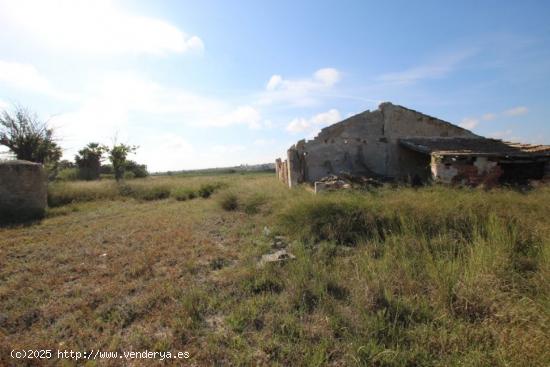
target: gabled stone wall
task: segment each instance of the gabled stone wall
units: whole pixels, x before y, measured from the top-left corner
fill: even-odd
[[[287,151],[288,171],[288,183],[290,187],[303,182],[314,182],[323,177],[344,172],[355,175],[380,176],[389,178],[402,179],[416,175],[425,178],[429,173],[430,159],[399,146],[398,139],[406,137],[455,137],[480,138],[469,131],[447,122],[391,103],[382,103],[377,110],[363,112],[323,129],[313,140],[307,141],[301,140]]]

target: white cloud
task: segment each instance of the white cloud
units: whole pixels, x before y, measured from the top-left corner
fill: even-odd
[[[324,68],[316,71],[310,78],[296,79],[285,79],[280,75],[275,74],[271,77],[266,85],[266,91],[260,97],[260,104],[288,103],[293,105],[304,106],[316,104],[320,93],[328,91],[341,80],[341,72],[333,68]]]
[[[459,64],[473,54],[475,50],[463,50],[463,51],[437,58],[435,61],[421,65],[412,67],[403,71],[386,73],[381,75],[377,78],[380,82],[395,84],[409,84],[420,81],[420,80],[441,78],[447,75],[456,69]]]
[[[428,65],[426,66],[421,66],[412,68],[401,72],[397,72],[387,73],[382,75],[378,78],[380,81],[401,84],[405,84],[415,82],[422,79],[431,79],[440,77],[444,76],[449,73],[453,68],[449,65]]]
[[[510,139],[513,135],[513,130],[509,129],[507,130],[501,131],[497,131],[489,134],[489,135],[491,138],[500,139]]]
[[[178,170],[195,165],[195,149],[189,142],[179,135],[171,133],[164,133],[166,134],[152,135],[139,142],[140,146],[136,153],[135,159],[148,165],[148,167],[154,171],[161,171]]]
[[[253,129],[257,129],[263,126],[260,111],[249,105],[240,106],[214,98],[210,98],[179,88],[167,87],[134,73],[111,73],[99,78],[91,85],[82,88],[86,91],[79,106],[74,110],[51,117],[50,121],[59,133],[63,146],[67,148],[66,157],[70,157],[80,148],[91,141],[109,142],[115,133],[133,133],[131,144],[161,146],[154,141],[150,143],[146,138],[143,144],[139,141],[143,128],[148,130],[155,125],[157,130],[172,130],[176,127],[191,126],[195,128],[244,126]],[[149,151],[152,158],[143,161],[156,170],[168,169],[168,163],[161,163],[159,156],[155,151]],[[171,144],[175,141],[182,142],[172,136],[167,138],[167,143]],[[173,151],[181,151],[186,144],[181,144],[180,148]],[[181,163],[179,167],[191,166]]]
[[[308,119],[302,118],[298,118],[294,119],[287,125],[286,130],[292,133],[298,133],[307,130],[315,129],[318,130],[323,127],[327,126],[340,121],[341,120],[341,116],[338,110],[334,109],[330,109],[332,110],[315,115]]]
[[[60,91],[54,88],[51,84],[48,79],[41,75],[33,65],[24,63],[4,61],[0,59],[0,82],[14,88],[26,91],[44,94],[61,99],[74,99],[76,97]]]
[[[517,116],[525,114],[528,112],[528,108],[524,106],[517,106],[519,107],[512,108],[507,110],[503,112],[504,115],[509,116]]]
[[[275,141],[274,139],[267,139],[261,138],[253,141],[253,145],[261,147],[272,145],[276,142]]]
[[[466,129],[472,129],[476,127],[479,123],[479,119],[475,118],[465,118],[460,122],[459,126],[460,126]]]
[[[227,126],[239,124],[243,124],[247,125],[250,129],[259,129],[261,126],[261,115],[258,110],[250,106],[247,105],[238,107],[234,110],[228,113],[204,122],[204,124],[214,126]]]
[[[245,150],[245,146],[237,144],[232,144],[234,145],[216,145],[211,148],[211,151],[217,154],[222,154],[240,152]]]
[[[14,62],[0,61],[0,80],[17,88],[24,89],[42,91],[47,90],[51,88],[47,79],[40,75],[33,65]]]
[[[339,111],[335,109],[334,109],[329,110],[329,111],[315,115],[311,120],[315,125],[329,125],[337,122],[341,120],[341,117]]]
[[[493,113],[487,113],[483,115],[482,115],[481,119],[485,121],[490,121],[494,120],[497,116],[497,114]]]
[[[288,131],[293,133],[297,133],[307,129],[311,126],[311,124],[307,119],[303,118],[294,118],[288,125],[286,129]]]
[[[337,70],[333,68],[325,68],[318,70],[314,75],[315,79],[323,83],[324,85],[331,86],[337,83],[341,78],[341,73]]]
[[[277,86],[281,84],[283,80],[281,76],[279,75],[273,75],[268,82],[266,88],[269,91],[273,90],[277,88]]]
[[[481,117],[468,117],[463,119],[459,125],[460,126],[466,129],[472,129],[478,126],[481,121],[492,121],[496,119],[500,116],[505,117],[513,116],[517,116],[525,114],[528,112],[528,108],[523,106],[520,106],[503,111],[499,113],[493,113],[491,112],[483,114]]]
[[[32,0],[5,1],[0,4],[0,19],[3,24],[3,32],[8,24],[15,32],[22,31],[37,39],[41,44],[86,53],[97,54],[144,53],[154,54],[179,53],[194,50],[201,51],[204,47],[202,40],[196,36],[189,36],[170,23],[157,18],[130,14],[116,6],[115,1],[103,0],[86,1],[82,0],[56,0],[52,1]]]
[[[166,87],[141,76],[131,73],[112,73],[104,76],[91,87],[89,92],[79,110],[74,112],[79,116],[72,116],[71,119],[90,122],[90,125],[98,125],[107,126],[127,120],[127,115],[132,112],[136,112],[163,115],[170,115],[185,124],[204,127],[209,126],[223,127],[240,124],[253,128],[261,127],[261,113],[250,105],[236,106],[221,100],[207,97],[178,88]]]

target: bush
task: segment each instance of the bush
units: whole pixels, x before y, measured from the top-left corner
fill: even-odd
[[[279,221],[281,228],[307,242],[333,241],[342,244],[352,244],[360,240],[384,240],[387,236],[408,234],[417,237],[435,238],[444,235],[452,235],[458,242],[469,243],[477,233],[486,236],[486,226],[490,213],[483,202],[476,201],[475,197],[465,195],[461,198],[443,198],[437,202],[428,201],[435,195],[427,190],[416,195],[424,195],[426,198],[410,196],[408,191],[391,197],[377,196],[373,195],[369,197],[358,193],[336,193],[332,195],[315,196],[292,202],[280,216]],[[469,203],[461,202],[465,197]]]
[[[137,199],[149,201],[156,200],[167,199],[170,195],[170,189],[166,187],[148,187],[146,188],[140,188],[134,191],[133,197]]]
[[[193,199],[197,197],[197,192],[194,190],[190,188],[177,188],[171,191],[171,196],[175,198],[176,200],[180,201],[184,201]]]
[[[220,199],[220,204],[223,209],[227,211],[234,211],[238,209],[239,205],[239,200],[236,194],[232,193],[225,193]]]
[[[371,213],[367,208],[356,201],[343,198],[333,200],[326,198],[321,198],[317,200],[299,202],[291,206],[286,212],[281,215],[279,222],[281,227],[292,233],[297,234],[300,239],[306,242],[334,241],[341,244],[352,244],[362,238],[370,238],[383,237],[385,232],[395,227],[396,223],[381,213]]]
[[[214,193],[217,188],[216,185],[210,184],[205,184],[201,185],[198,191],[199,196],[203,198],[208,198]]]
[[[170,189],[164,186],[147,186],[141,185],[119,184],[118,187],[120,195],[123,196],[135,198],[135,199],[148,201],[165,199],[170,196]]]
[[[134,174],[134,177],[139,178],[143,178],[149,176],[146,165],[141,165],[132,160],[128,160],[126,163],[126,172],[130,172]]]
[[[74,181],[78,180],[78,169],[76,168],[65,168],[60,170],[58,174],[56,179],[59,181]]]
[[[256,214],[260,212],[260,207],[265,204],[267,200],[265,196],[260,194],[256,194],[244,200],[243,207],[244,212],[247,214],[251,215]]]
[[[114,170],[112,165],[108,164],[102,164],[100,167],[100,174],[109,174],[113,175],[113,179],[114,177]]]
[[[135,191],[133,187],[127,184],[119,184],[118,186],[118,190],[120,195],[123,196],[131,197],[135,195]]]

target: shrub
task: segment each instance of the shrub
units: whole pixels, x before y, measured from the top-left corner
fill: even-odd
[[[239,205],[239,200],[236,194],[234,193],[226,193],[221,197],[220,202],[220,204],[223,209],[227,211],[233,211],[238,209]]]
[[[119,186],[118,184],[118,189],[121,196],[132,196],[135,194],[135,190],[129,185],[125,184],[120,184]]]
[[[143,178],[148,176],[149,174],[147,170],[147,166],[145,165],[141,165],[134,161],[130,160],[129,159],[126,163],[126,172],[130,172],[134,174],[134,177],[139,178]]]
[[[214,185],[210,184],[204,184],[203,186],[202,184],[198,191],[199,196],[203,198],[209,198],[211,195],[215,190],[216,189]]]
[[[164,186],[151,186],[139,185],[119,184],[118,187],[120,195],[135,198],[135,199],[148,201],[164,199],[168,198],[170,195],[170,189]]]
[[[57,176],[57,180],[60,181],[74,181],[78,180],[78,169],[76,168],[65,168],[61,170],[60,170]]]
[[[279,222],[282,228],[297,235],[302,241],[315,243],[326,240],[344,244],[351,244],[362,238],[370,238],[383,237],[385,232],[395,227],[396,223],[382,213],[373,213],[360,203],[344,198],[333,200],[325,198],[312,201],[304,201],[296,203],[281,215]]]
[[[461,243],[470,242],[475,234],[486,235],[485,225],[490,213],[473,199],[466,208],[457,207],[452,199],[436,203],[429,203],[420,198],[401,198],[397,196],[390,198],[379,198],[356,193],[338,193],[340,194],[316,196],[292,202],[280,216],[279,223],[282,230],[294,235],[306,242],[332,241],[342,244],[352,244],[360,240],[384,240],[388,235],[407,234],[416,237],[435,238],[442,235],[451,236]]]
[[[260,212],[260,207],[267,202],[266,198],[264,195],[256,194],[244,200],[243,207],[244,212],[250,215],[256,214]]]
[[[197,197],[197,195],[196,191],[190,188],[177,188],[171,191],[171,196],[175,198],[176,200],[181,201],[189,200],[193,199]]]
[[[134,191],[133,197],[137,199],[149,201],[156,200],[165,199],[170,196],[170,189],[166,187],[148,187],[146,188],[141,188]]]

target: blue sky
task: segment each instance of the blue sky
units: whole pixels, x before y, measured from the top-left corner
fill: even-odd
[[[141,146],[135,158],[157,171],[271,162],[297,140],[314,136],[321,128],[367,109],[375,109],[381,101],[390,101],[459,124],[480,134],[509,140],[550,144],[550,2],[544,1],[296,1],[50,1],[0,0],[0,110],[16,103],[30,107],[55,127],[67,158],[91,140],[109,144],[114,140]]]

